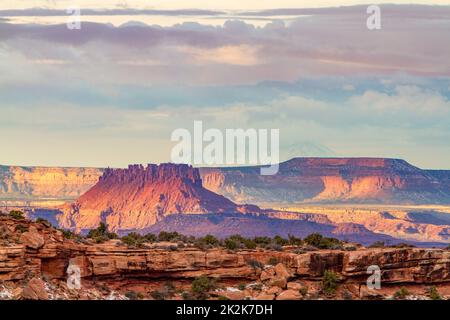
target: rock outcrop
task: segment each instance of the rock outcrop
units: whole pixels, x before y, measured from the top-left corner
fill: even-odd
[[[288,281],[294,278],[320,279],[326,270],[331,270],[337,273],[346,281],[359,281],[366,278],[367,266],[378,265],[382,272],[382,280],[387,283],[407,282],[424,283],[436,283],[450,281],[450,251],[442,249],[412,248],[386,248],[360,249],[353,251],[325,250],[296,253],[288,248],[282,251],[272,251],[263,249],[231,251],[221,248],[204,250],[193,247],[180,248],[176,250],[168,249],[170,244],[150,245],[146,248],[130,248],[122,244],[117,240],[112,240],[103,244],[79,243],[73,240],[64,239],[61,232],[43,224],[27,221],[18,221],[0,216],[0,224],[10,230],[9,242],[2,242],[0,248],[0,280],[18,280],[26,278],[27,274],[38,276],[44,275],[51,278],[65,278],[68,265],[76,265],[81,269],[81,278],[98,277],[120,278],[127,277],[154,278],[191,278],[201,275],[208,275],[221,278],[237,278],[260,279],[264,281],[270,281],[272,286],[280,286],[285,289]],[[23,225],[19,229],[31,229],[39,234],[44,241],[43,247],[38,248],[29,247],[28,243],[21,243],[20,231],[15,231],[18,225]],[[276,265],[265,268],[262,272],[255,269],[255,260],[261,265],[267,265],[271,260],[278,261]]]

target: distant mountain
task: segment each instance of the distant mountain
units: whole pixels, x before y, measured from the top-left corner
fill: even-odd
[[[288,161],[281,163],[278,174],[271,176],[260,175],[259,167],[207,168],[201,168],[200,171],[205,187],[238,203],[253,203],[259,205],[265,205],[307,203],[333,203],[398,204],[450,204],[450,174],[446,171],[430,171],[419,169],[403,160],[379,158],[295,158]]]

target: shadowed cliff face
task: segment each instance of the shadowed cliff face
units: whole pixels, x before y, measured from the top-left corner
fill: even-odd
[[[58,218],[60,226],[68,228],[86,229],[95,228],[102,221],[106,222],[112,230],[135,229],[140,229],[150,226],[170,214],[192,214],[234,212],[239,212],[239,207],[229,200],[204,188],[198,170],[186,165],[163,164],[157,165],[150,164],[146,167],[139,165],[133,165],[126,169],[106,169],[98,183],[83,195],[72,205],[65,209],[65,213]]]
[[[200,172],[206,188],[223,195],[238,203],[270,204],[312,202],[317,203],[374,203],[409,204],[450,203],[450,186],[447,171],[441,171],[435,173],[417,168],[402,160],[375,158],[296,158],[280,164],[278,175],[268,176],[259,175],[259,168],[202,168]]]

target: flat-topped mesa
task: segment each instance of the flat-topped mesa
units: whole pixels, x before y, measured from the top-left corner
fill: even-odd
[[[280,164],[278,174],[270,176],[261,176],[257,167],[215,168],[201,168],[200,171],[205,187],[228,198],[237,203],[250,203],[267,206],[283,204],[295,205],[301,202],[314,203],[356,203],[411,204],[450,204],[450,190],[446,172],[434,172],[420,169],[401,159],[381,158],[294,158]]]

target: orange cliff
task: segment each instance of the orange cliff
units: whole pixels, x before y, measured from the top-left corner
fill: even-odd
[[[78,230],[96,228],[101,221],[105,221],[112,230],[142,229],[152,225],[169,215],[179,214],[232,213],[240,212],[247,208],[235,204],[231,201],[204,188],[198,170],[186,165],[164,164],[158,165],[150,164],[146,167],[139,165],[131,165],[126,169],[106,169],[96,185],[89,190],[73,203],[64,208],[64,213],[57,218],[60,226],[66,228],[74,228]]]

